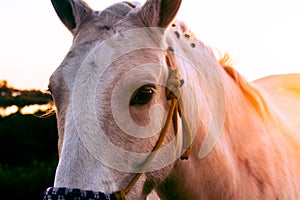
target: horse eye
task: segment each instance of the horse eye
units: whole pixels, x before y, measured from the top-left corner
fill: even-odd
[[[143,86],[135,91],[132,96],[130,100],[130,104],[131,106],[138,105],[144,105],[148,103],[149,103],[152,98],[155,91],[155,90],[154,86],[146,85],[147,86]]]

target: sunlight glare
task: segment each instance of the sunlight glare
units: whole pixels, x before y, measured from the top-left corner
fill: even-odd
[[[11,106],[8,106],[10,107],[4,108],[0,107],[0,115],[1,117],[5,117],[15,113],[18,111],[18,107],[15,105]]]
[[[40,105],[37,104],[25,106],[26,107],[21,108],[20,113],[24,115],[30,114],[34,114],[40,111],[43,112],[45,112],[49,110],[50,109],[52,109],[53,105],[54,104],[49,103],[48,104]]]

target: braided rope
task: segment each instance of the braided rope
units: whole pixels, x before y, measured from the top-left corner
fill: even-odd
[[[172,66],[175,66],[174,59],[170,58],[175,55],[169,53],[175,51],[171,48],[169,48],[166,54],[166,60],[169,70],[169,76],[167,84],[166,94],[168,99],[171,99],[176,98],[178,101],[178,106],[177,110],[181,117],[183,129],[183,133],[188,134],[188,139],[187,137],[183,137],[183,149],[187,149],[182,153],[181,158],[182,160],[186,160],[189,158],[191,149],[192,147],[192,135],[190,127],[186,117],[186,115],[183,108],[183,104],[182,97],[180,89],[183,83],[183,80],[180,80],[178,76],[178,68]],[[176,129],[177,131],[177,120],[172,122],[175,123],[176,127],[175,131]],[[188,144],[187,146],[186,148],[186,144]]]

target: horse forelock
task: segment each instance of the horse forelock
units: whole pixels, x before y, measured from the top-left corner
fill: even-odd
[[[102,15],[100,14],[103,13],[108,12],[110,13],[117,16],[123,17],[130,13],[132,11],[138,6],[141,4],[137,2],[129,2],[125,1],[123,2],[117,3],[110,6],[98,14]]]

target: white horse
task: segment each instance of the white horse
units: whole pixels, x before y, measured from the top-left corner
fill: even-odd
[[[193,200],[208,199],[300,199],[300,75],[271,76],[248,84],[227,62],[227,57],[217,61],[210,50],[191,33],[183,22],[173,22],[182,0],[149,0],[143,5],[133,2],[124,2],[113,5],[100,12],[92,10],[88,5],[80,0],[52,0],[53,5],[61,20],[74,36],[72,47],[62,63],[51,76],[49,87],[56,105],[59,137],[58,148],[60,157],[56,173],[54,187],[49,188],[45,194],[45,199],[85,198],[96,199],[145,199],[150,196],[162,199],[188,199]]]

